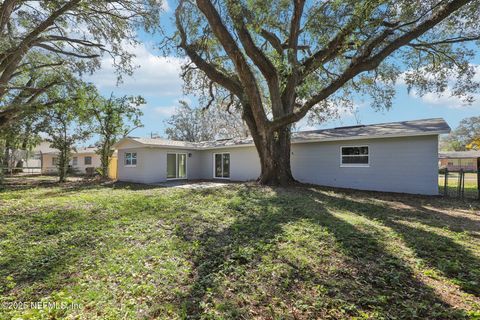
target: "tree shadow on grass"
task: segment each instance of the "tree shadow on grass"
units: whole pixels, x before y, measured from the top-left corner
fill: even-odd
[[[247,187],[239,191],[240,200],[234,199],[229,205],[229,209],[236,211],[237,217],[235,221],[223,229],[217,230],[208,229],[193,239],[200,244],[193,258],[194,267],[193,284],[190,291],[182,298],[186,318],[201,318],[209,307],[214,303],[211,298],[215,294],[222,295],[218,284],[221,278],[236,278],[235,267],[244,265],[247,272],[256,272],[255,267],[261,263],[262,256],[268,255],[279,256],[276,240],[284,231],[284,226],[301,221],[308,221],[313,225],[326,230],[333,238],[344,257],[345,270],[339,269],[330,274],[325,274],[307,264],[300,264],[294,261],[289,261],[290,271],[281,280],[263,279],[273,291],[266,293],[267,298],[261,302],[248,301],[240,302],[231,298],[223,302],[217,311],[233,318],[258,316],[264,318],[276,318],[271,305],[278,301],[288,302],[308,298],[296,292],[292,286],[283,283],[295,283],[302,279],[309,279],[310,285],[325,288],[327,295],[317,297],[304,315],[284,314],[282,316],[305,318],[329,317],[334,318],[347,318],[369,314],[375,317],[422,318],[462,318],[462,311],[453,308],[437,296],[433,290],[418,280],[404,261],[388,253],[375,236],[361,231],[353,225],[331,214],[324,203],[338,200],[302,188],[292,189],[285,192],[281,189],[274,189],[278,193],[273,196],[263,196],[261,189],[251,189]],[[231,284],[237,290],[236,294],[243,296],[256,293],[241,292],[241,284]],[[241,252],[254,250],[254,254],[245,255]]]
[[[431,227],[461,232],[466,230],[476,232],[480,231],[480,225],[467,217],[457,217],[442,213],[439,211],[427,209],[420,205],[414,205],[417,211],[393,209],[385,205],[377,205],[359,200],[354,192],[352,197],[345,195],[340,199],[330,199],[328,204],[335,208],[342,210],[346,209],[355,214],[379,221],[384,225],[390,228],[397,234],[401,236],[405,242],[426,265],[441,272],[445,277],[449,278],[466,292],[473,294],[480,298],[480,260],[464,247],[453,240],[449,237],[433,231],[427,231],[424,227]],[[400,195],[396,201],[403,201]],[[404,201],[405,204],[413,204],[409,201]]]

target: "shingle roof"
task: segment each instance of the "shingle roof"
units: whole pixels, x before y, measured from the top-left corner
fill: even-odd
[[[76,148],[76,152],[74,151],[71,152],[79,154],[86,153],[95,153],[97,150],[97,148],[93,147],[84,147],[80,148]]]
[[[320,141],[353,140],[360,139],[381,138],[411,136],[430,135],[436,135],[450,132],[450,128],[443,118],[435,118],[433,119],[426,119],[409,121],[364,125],[352,126],[318,130],[296,132],[292,133],[292,143],[298,143]],[[253,145],[253,139],[250,137],[242,139],[238,138],[217,140],[213,141],[193,142],[176,141],[164,139],[136,138],[125,138],[148,146],[200,149],[221,148],[226,147],[248,145]]]
[[[183,147],[188,148],[195,148],[195,143],[188,142],[184,141],[180,141],[164,139],[156,138],[128,138],[128,139],[147,145],[156,146],[154,145],[161,146]]]
[[[450,152],[439,152],[439,158],[445,159],[448,158],[480,158],[480,151],[452,151]]]
[[[50,143],[46,142],[42,142],[41,144],[34,149],[36,153],[51,154],[56,154],[60,151],[58,150],[50,147]],[[76,148],[76,150],[71,150],[72,154],[88,154],[95,153],[97,149],[98,148],[92,147],[79,147],[81,148]]]
[[[293,134],[293,140],[299,142],[303,140],[343,140],[369,138],[377,138],[397,136],[412,136],[434,134],[449,133],[451,129],[443,118],[435,118],[433,119],[427,119],[408,121],[355,126],[341,127],[330,129],[308,131],[298,132]]]

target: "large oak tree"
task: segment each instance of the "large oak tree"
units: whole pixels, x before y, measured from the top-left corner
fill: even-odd
[[[316,1],[294,0],[180,0],[175,13],[177,32],[171,39],[180,52],[189,58],[183,73],[188,87],[201,90],[209,102],[215,99],[229,99],[241,105],[242,116],[249,128],[261,160],[261,174],[259,181],[264,184],[287,184],[293,182],[290,166],[291,125],[312,113],[323,119],[341,104],[351,103],[352,93],[369,95],[374,108],[390,108],[395,90],[395,83],[400,78],[419,95],[429,92],[443,92],[448,88],[451,93],[470,102],[472,93],[479,88],[471,79],[476,67],[470,64],[480,33],[480,1],[458,0],[397,0],[393,1],[379,0]]]

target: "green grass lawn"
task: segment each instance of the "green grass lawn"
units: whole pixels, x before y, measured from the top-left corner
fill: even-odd
[[[60,185],[40,179],[7,180],[7,187],[0,192],[0,319],[173,319],[177,318],[210,319],[480,319],[480,202],[440,198],[335,190],[317,187],[271,188],[245,184],[234,184],[219,188],[197,189],[166,188],[121,184],[73,182]],[[67,308],[36,308],[13,309],[13,302],[39,302],[58,304]]]

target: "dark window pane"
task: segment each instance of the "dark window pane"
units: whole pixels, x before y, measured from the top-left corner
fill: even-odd
[[[176,178],[176,154],[167,154],[167,178]]]
[[[342,163],[345,164],[368,164],[368,156],[343,156],[342,159]]]
[[[222,154],[215,154],[215,177],[222,177]]]
[[[368,147],[366,146],[362,147],[342,147],[342,155],[368,155]]]
[[[225,178],[229,178],[230,176],[230,154],[223,154],[223,177]]]

